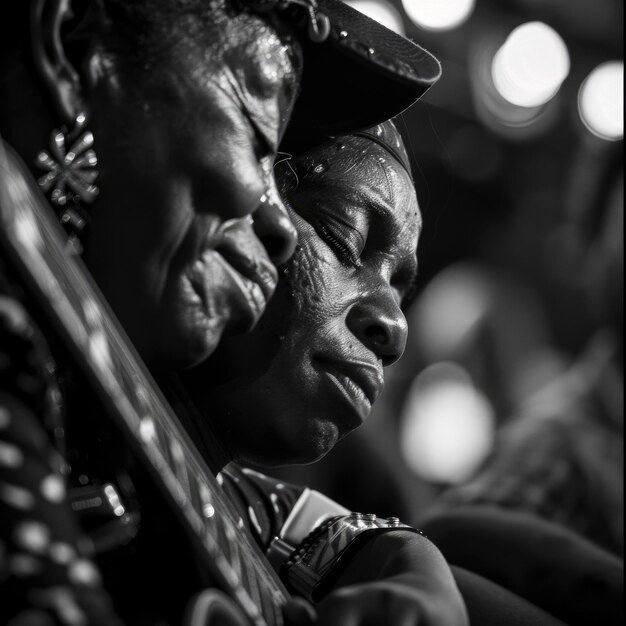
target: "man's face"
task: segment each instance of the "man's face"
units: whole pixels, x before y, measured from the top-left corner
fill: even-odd
[[[219,50],[209,44],[191,17],[174,24],[161,52],[144,63],[128,63],[124,55],[102,49],[93,55],[98,80],[86,99],[99,160],[99,198],[92,210],[93,219],[86,242],[85,261],[141,355],[153,366],[187,367],[209,356],[224,333],[249,330],[259,318],[276,285],[276,271],[248,218],[256,209],[272,215],[276,235],[292,246],[296,235],[275,191],[272,164],[294,100],[299,77],[294,52],[274,28],[255,16],[243,15],[223,25],[228,34]]]

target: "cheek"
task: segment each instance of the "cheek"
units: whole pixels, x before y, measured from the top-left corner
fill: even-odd
[[[309,225],[298,225],[299,242],[291,262],[282,270],[279,294],[287,302],[291,320],[296,321],[301,332],[315,329],[326,322],[340,315],[343,308],[342,300],[348,293],[345,275],[346,269],[341,266],[334,255],[321,241]]]

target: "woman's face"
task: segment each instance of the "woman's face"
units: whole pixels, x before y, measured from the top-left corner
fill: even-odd
[[[223,333],[249,330],[260,317],[277,281],[276,270],[247,216],[254,212],[268,236],[288,250],[295,242],[295,233],[276,192],[271,166],[297,91],[298,71],[294,52],[276,30],[257,17],[244,15],[224,26],[228,31],[218,54],[192,17],[171,25],[163,49],[144,62],[131,63],[112,46],[94,50],[88,71],[92,83],[84,96],[98,156],[100,197],[89,210],[93,218],[85,243],[85,261],[142,356],[155,367],[188,367],[211,354]]]
[[[265,464],[311,462],[325,453],[342,437],[365,421],[383,386],[383,367],[400,358],[406,342],[407,326],[400,305],[413,283],[417,268],[416,249],[422,223],[411,178],[398,161],[378,145],[364,138],[349,138],[309,155],[297,170],[300,184],[285,191],[300,241],[292,260],[280,269],[279,288],[258,325],[250,334],[226,339],[209,362],[191,373],[191,390],[206,416],[218,416],[216,425],[231,451],[250,461]]]

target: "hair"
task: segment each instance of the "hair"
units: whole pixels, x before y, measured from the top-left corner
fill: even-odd
[[[107,22],[108,32],[117,45],[123,46],[129,61],[141,63],[148,59],[155,59],[168,50],[168,44],[182,32],[187,35],[197,35],[217,51],[228,35],[229,30],[224,25],[236,22],[238,17],[248,11],[243,3],[238,0],[70,0],[71,7],[62,25],[62,36],[74,46],[81,45],[88,32],[87,25],[95,12],[100,11]],[[0,27],[0,49],[3,56],[18,52],[30,54],[30,21],[31,1],[21,0],[12,7],[12,18],[2,20]],[[276,19],[271,12],[264,16],[269,22]]]

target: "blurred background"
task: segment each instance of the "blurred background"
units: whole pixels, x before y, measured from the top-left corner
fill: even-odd
[[[396,514],[414,523],[444,494],[470,481],[494,451],[501,431],[521,414],[529,401],[568,374],[607,326],[611,331],[594,353],[595,363],[612,363],[613,378],[623,381],[621,338],[623,251],[623,3],[619,0],[351,0],[347,3],[431,50],[442,62],[444,76],[426,96],[398,120],[407,145],[425,224],[419,250],[420,270],[417,297],[407,311],[411,336],[403,359],[388,370],[384,394],[361,432],[343,441],[323,462],[307,467],[277,469],[277,475],[318,488],[355,510],[369,509],[381,515]],[[623,439],[623,394],[614,391],[607,401],[617,435]],[[610,303],[600,294],[589,297],[588,280],[612,294]],[[601,272],[608,254],[614,266],[609,277]],[[572,400],[567,394],[560,386],[561,402]],[[605,455],[596,448],[590,455]]]

